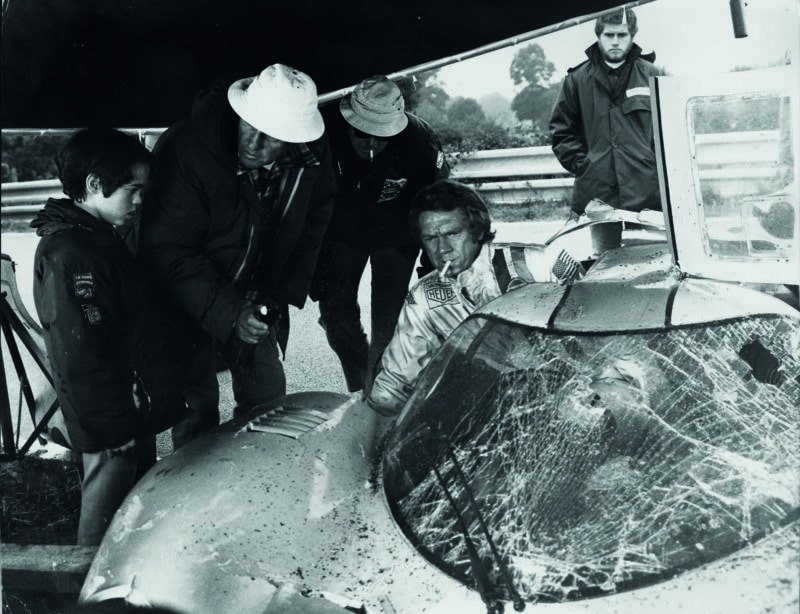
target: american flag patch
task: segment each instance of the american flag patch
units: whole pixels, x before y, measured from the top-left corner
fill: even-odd
[[[568,253],[563,248],[558,255],[551,269],[552,276],[562,285],[571,284],[585,275],[585,270],[583,266]]]

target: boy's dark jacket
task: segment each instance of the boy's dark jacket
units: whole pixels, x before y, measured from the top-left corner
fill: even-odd
[[[133,438],[161,431],[181,417],[185,407],[177,390],[169,385],[169,369],[164,368],[167,358],[152,326],[154,315],[151,308],[150,294],[144,275],[120,236],[113,227],[79,208],[70,199],[50,199],[31,224],[41,238],[35,254],[33,291],[36,310],[41,323],[56,391],[73,448],[83,452],[95,452],[120,446]],[[136,409],[132,391],[137,372],[150,396],[150,408]]]

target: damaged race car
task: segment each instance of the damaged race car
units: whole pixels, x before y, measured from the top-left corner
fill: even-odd
[[[664,214],[635,214],[596,207],[541,246],[530,265],[539,281],[508,293],[473,313],[448,339],[424,371],[412,395],[383,438],[381,419],[356,398],[325,392],[295,393],[214,430],[160,461],[132,491],[114,519],[87,576],[80,598],[85,603],[113,600],[178,612],[235,612],[494,613],[534,606],[552,612],[797,611],[800,592],[797,570],[800,547],[800,312],[796,311],[800,253],[796,155],[800,141],[797,82],[789,66],[703,79],[655,78],[652,93]],[[766,99],[774,106],[773,173],[725,193],[714,181],[726,168],[699,173],[695,145],[703,138],[702,109],[711,102],[743,109]],[[575,283],[559,283],[553,264],[562,252],[589,268]],[[620,246],[598,252],[598,229],[621,229]]]

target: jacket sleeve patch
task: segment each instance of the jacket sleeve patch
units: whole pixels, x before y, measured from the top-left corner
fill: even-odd
[[[86,273],[75,273],[73,276],[73,285],[75,296],[82,299],[92,299],[95,294],[94,290],[95,286],[92,274],[93,273],[90,272]]]
[[[449,304],[457,304],[458,300],[451,284],[446,282],[441,282],[436,279],[428,280],[424,287],[424,292],[429,308],[434,309]]]
[[[437,170],[441,170],[444,165],[445,159],[443,151],[439,150],[437,153],[436,161],[435,163]]]
[[[406,296],[405,301],[406,305],[413,305],[417,304],[415,299],[412,291],[409,291]]]
[[[631,88],[626,91],[626,96],[629,97],[640,95],[645,96],[650,96],[650,88],[646,86],[637,87]]]
[[[97,325],[101,324],[102,320],[100,309],[96,305],[90,304],[83,304],[82,307],[83,312],[86,319],[91,325]]]
[[[399,179],[386,179],[382,185],[381,192],[377,201],[379,203],[395,199],[407,184],[408,180],[404,177]]]

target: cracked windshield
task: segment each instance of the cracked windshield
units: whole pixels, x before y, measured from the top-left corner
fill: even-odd
[[[544,332],[504,322],[474,318],[456,332],[427,373],[388,447],[384,475],[388,500],[403,531],[431,562],[474,587],[476,568],[484,566],[493,590],[508,596],[502,570],[504,561],[515,589],[526,600],[563,601],[633,588],[721,557],[757,539],[797,515],[799,495],[796,480],[800,467],[797,422],[792,409],[800,405],[800,325],[786,317],[765,317],[698,327],[632,334],[570,336]],[[485,566],[469,553],[473,545]],[[497,548],[493,557],[487,533]]]

